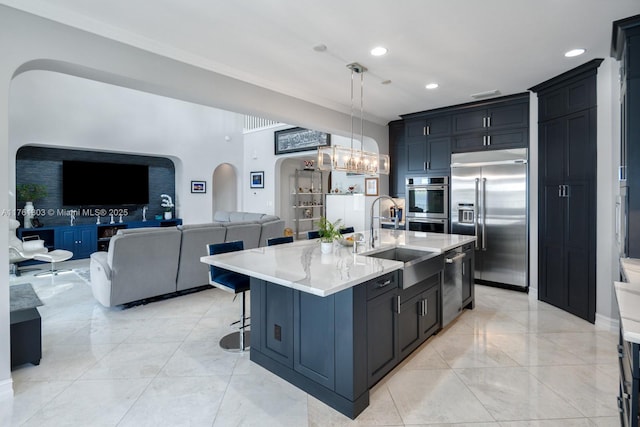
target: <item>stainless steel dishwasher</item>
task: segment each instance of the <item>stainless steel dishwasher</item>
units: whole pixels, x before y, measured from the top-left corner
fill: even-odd
[[[445,253],[445,261],[443,285],[442,314],[442,327],[445,327],[461,313],[462,309],[462,296],[463,264],[462,262],[466,255],[462,246],[460,246]]]

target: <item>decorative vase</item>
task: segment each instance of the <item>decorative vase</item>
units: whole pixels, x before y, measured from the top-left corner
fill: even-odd
[[[332,252],[333,246],[333,242],[321,242],[321,253],[325,254],[329,254]]]
[[[171,211],[167,211],[165,212],[164,213],[164,219],[167,220],[172,219],[172,213]]]
[[[24,219],[24,228],[32,228],[32,225],[31,220],[34,218],[35,214],[35,209],[32,202],[31,201],[27,201],[25,205],[23,213]]]

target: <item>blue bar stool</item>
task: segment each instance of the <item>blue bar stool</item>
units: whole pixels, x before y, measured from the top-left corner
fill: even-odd
[[[267,242],[267,246],[269,246],[287,243],[291,243],[295,240],[293,240],[293,236],[285,236],[281,237],[276,237],[267,239],[266,244]]]
[[[209,283],[214,286],[231,293],[235,295],[242,293],[242,303],[241,320],[232,323],[232,325],[240,323],[239,331],[234,332],[227,335],[222,338],[219,343],[221,348],[230,351],[241,352],[250,347],[250,330],[244,330],[250,326],[246,321],[250,318],[246,316],[246,293],[250,288],[250,277],[245,275],[222,268],[211,265]],[[207,245],[209,254],[214,255],[243,250],[243,241],[232,241],[223,243],[211,244]]]
[[[319,231],[315,230],[313,231],[309,231],[307,232],[307,236],[309,240],[319,238],[320,236]]]

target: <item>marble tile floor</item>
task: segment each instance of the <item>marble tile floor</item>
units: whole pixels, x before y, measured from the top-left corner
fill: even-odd
[[[0,426],[326,426],[361,425],[392,426],[467,426],[484,427],[619,426],[616,405],[618,375],[616,352],[617,335],[518,292],[476,285],[476,309],[464,312],[453,324],[433,337],[372,389],[370,406],[353,421],[251,362],[248,354],[226,353],[217,346],[220,337],[230,331],[229,323],[239,314],[239,302],[218,288],[126,309],[106,309],[93,299],[89,285],[74,273],[37,278],[28,273],[10,278],[9,285],[30,282],[45,305],[39,308],[42,318],[43,357],[40,366],[24,365],[13,370],[14,397],[0,401]],[[59,268],[87,268],[87,260],[62,262]]]

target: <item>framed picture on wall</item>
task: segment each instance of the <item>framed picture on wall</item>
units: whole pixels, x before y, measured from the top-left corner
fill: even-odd
[[[320,146],[331,146],[331,135],[327,133],[298,127],[287,129],[274,132],[275,155],[295,152],[315,150]]]
[[[250,188],[264,188],[264,171],[253,171],[251,172],[250,173]]]
[[[191,193],[206,193],[206,182],[204,181],[191,181]]]
[[[379,179],[377,178],[365,178],[365,195],[368,196],[378,196],[378,183]]]

